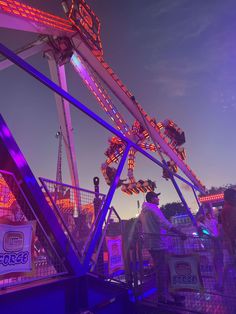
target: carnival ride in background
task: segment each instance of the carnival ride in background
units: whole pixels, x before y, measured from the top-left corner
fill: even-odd
[[[136,100],[134,96],[126,87],[103,58],[103,51],[100,36],[100,22],[98,18],[84,0],[61,1],[66,19],[34,8],[14,0],[1,0],[0,5],[0,27],[14,29],[36,33],[40,36],[32,43],[17,52],[20,57],[26,58],[42,51],[48,61],[52,80],[62,88],[67,91],[67,85],[65,73],[65,63],[71,63],[88,89],[95,97],[98,103],[114,123],[116,128],[124,135],[144,149],[153,152],[157,152],[163,163],[163,177],[168,180],[170,173],[176,173],[180,168],[186,176],[200,191],[204,191],[205,187],[186,162],[186,154],[183,145],[185,141],[185,134],[173,121],[168,119],[162,122],[157,122],[155,118],[150,117]],[[61,134],[65,144],[72,185],[79,187],[79,178],[77,168],[73,132],[68,102],[60,96],[55,94]],[[134,174],[136,149],[132,148],[129,150],[127,179],[119,181],[118,186],[121,186],[122,191],[130,195],[134,193],[144,192],[155,189],[155,183],[150,180],[136,180]],[[120,160],[125,148],[125,144],[120,138],[113,136],[109,141],[109,147],[105,153],[106,159],[101,168],[107,184],[111,184],[116,172],[114,165]],[[130,128],[115,105],[107,89],[120,101],[136,120]],[[0,70],[12,64],[9,60],[2,60],[0,64]]]

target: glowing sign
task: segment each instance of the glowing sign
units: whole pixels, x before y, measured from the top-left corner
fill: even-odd
[[[4,177],[0,177],[0,208],[5,209],[9,209],[12,205],[16,199],[15,198],[13,194],[9,188],[6,182],[3,178]]]

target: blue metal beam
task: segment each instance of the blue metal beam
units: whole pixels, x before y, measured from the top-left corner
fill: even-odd
[[[98,242],[102,231],[102,227],[106,217],[109,208],[120,178],[121,173],[122,171],[127,157],[131,146],[127,145],[118,166],[115,177],[114,178],[109,190],[101,212],[101,216],[100,217],[90,244],[87,252],[86,253],[86,257],[85,257],[83,265],[85,272],[89,271],[89,262],[95,249],[96,245]]]

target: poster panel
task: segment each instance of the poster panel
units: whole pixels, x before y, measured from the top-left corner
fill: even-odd
[[[0,223],[0,277],[2,276],[6,277],[9,273],[27,273],[32,272],[33,268],[33,242],[35,230],[35,222],[17,223]]]
[[[120,270],[124,270],[124,264],[122,248],[122,236],[120,235],[121,236],[110,237],[106,237],[106,242],[108,253],[108,270],[109,274],[113,274],[118,271]]]
[[[182,291],[203,291],[203,283],[201,275],[200,268],[199,257],[196,255],[170,255],[168,259],[169,272],[170,276],[170,290],[177,291],[181,290]]]

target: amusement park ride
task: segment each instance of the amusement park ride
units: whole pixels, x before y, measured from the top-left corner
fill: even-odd
[[[39,34],[39,38],[25,49],[18,52],[19,57],[26,58],[41,51],[46,56],[48,61],[52,80],[63,89],[67,91],[67,85],[65,73],[65,63],[71,63],[88,89],[95,97],[97,101],[113,122],[118,130],[124,135],[144,149],[153,152],[157,152],[162,161],[175,174],[179,167],[186,176],[202,193],[205,187],[186,163],[186,155],[183,146],[185,139],[184,133],[173,121],[168,119],[162,122],[158,122],[147,114],[135,98],[105,61],[100,36],[100,22],[98,18],[84,0],[61,1],[61,4],[66,15],[66,19],[39,10],[14,0],[0,0],[0,26],[4,28],[15,29]],[[71,120],[68,102],[60,96],[55,94],[61,132],[65,145],[70,172],[72,184],[78,187],[79,183]],[[129,152],[128,163],[128,172],[126,180],[120,180],[118,185],[122,191],[128,194],[143,192],[155,189],[155,183],[150,180],[136,180],[134,176],[135,158],[136,150],[132,147]],[[106,159],[101,168],[106,182],[110,185],[117,169],[112,165],[118,163],[125,149],[125,143],[119,138],[115,136],[109,139],[109,148],[105,151]],[[112,101],[107,89],[115,95],[136,120],[130,128]],[[0,61],[0,70],[12,65],[9,60]],[[168,180],[169,173],[164,168],[163,176]],[[166,162],[163,156],[168,159]]]

